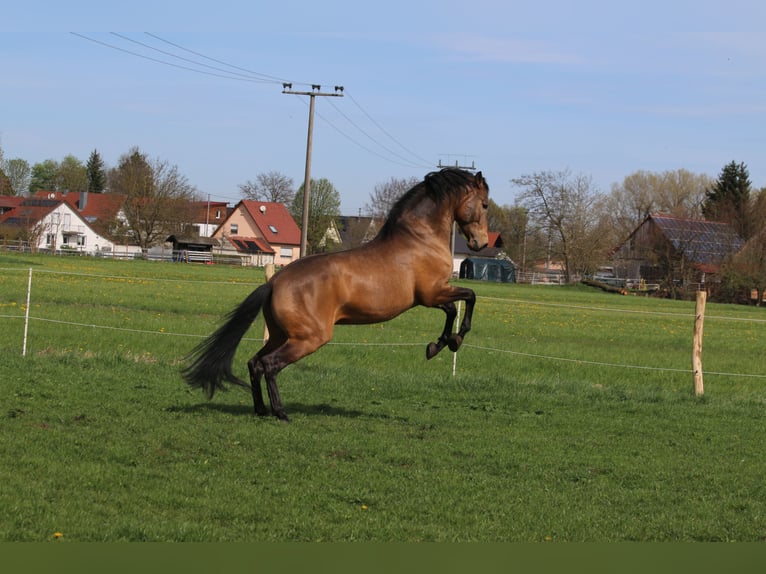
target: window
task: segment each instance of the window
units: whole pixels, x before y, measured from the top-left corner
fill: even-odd
[[[230,233],[234,235],[238,234],[238,224],[236,223],[232,223],[230,226]]]
[[[277,228],[273,225],[268,225],[268,227],[272,233],[277,234],[278,232]]]
[[[288,259],[292,258],[293,252],[292,248],[288,247],[281,247],[280,250],[280,257],[284,259]]]
[[[221,210],[219,209],[217,209],[215,213],[215,219],[217,220],[221,218]]]
[[[53,244],[54,242],[55,235],[50,233],[48,233],[47,235],[46,233],[46,238],[45,242],[46,246],[49,246]]]
[[[84,235],[78,235],[77,238],[77,245],[80,246],[85,246],[86,244],[86,236]]]

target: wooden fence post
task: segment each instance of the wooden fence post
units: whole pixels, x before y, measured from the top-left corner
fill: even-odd
[[[692,359],[692,365],[694,388],[695,396],[702,396],[704,392],[702,364],[702,353],[703,331],[704,317],[706,301],[706,291],[698,291],[696,298]]]
[[[265,264],[265,282],[268,282],[273,276],[275,272],[275,267],[273,263]],[[264,324],[264,337],[263,335],[264,345],[268,341],[269,335],[268,328]]]

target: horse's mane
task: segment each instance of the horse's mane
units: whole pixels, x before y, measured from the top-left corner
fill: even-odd
[[[386,220],[378,233],[378,237],[387,237],[393,232],[401,216],[412,209],[426,196],[438,203],[447,198],[452,194],[470,184],[473,180],[473,174],[459,168],[449,167],[437,171],[428,173],[422,182],[418,183],[398,199],[391,208]]]

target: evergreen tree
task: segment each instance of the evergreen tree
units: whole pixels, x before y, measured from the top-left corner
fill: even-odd
[[[748,239],[751,234],[750,196],[751,184],[747,167],[744,163],[737,163],[733,161],[723,167],[718,179],[711,188],[707,191],[702,210],[705,219],[730,223],[743,239]]]
[[[94,193],[103,193],[106,188],[107,182],[107,176],[104,162],[97,150],[93,150],[86,165],[88,184],[88,191]]]

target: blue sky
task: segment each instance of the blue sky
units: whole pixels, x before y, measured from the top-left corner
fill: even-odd
[[[482,169],[497,203],[512,204],[516,191],[509,180],[532,172],[565,169],[591,176],[598,189],[605,192],[635,171],[687,170],[716,177],[729,161],[746,162],[754,187],[766,187],[766,42],[763,35],[766,5],[759,1],[545,1],[339,2],[243,2],[223,0],[214,3],[164,2],[119,4],[77,1],[13,3],[3,8],[0,54],[0,141],[7,160],[18,156],[32,163],[73,154],[84,162],[95,148],[110,167],[132,147],[175,165],[206,198],[236,202],[240,185],[262,172],[277,171],[303,182],[309,98],[282,94],[282,80],[291,81],[295,90],[309,90],[314,82],[326,93],[343,84],[344,98],[317,97],[311,176],[328,178],[340,192],[344,214],[354,214],[367,203],[375,185],[397,178],[421,177],[440,163],[470,165]]]

